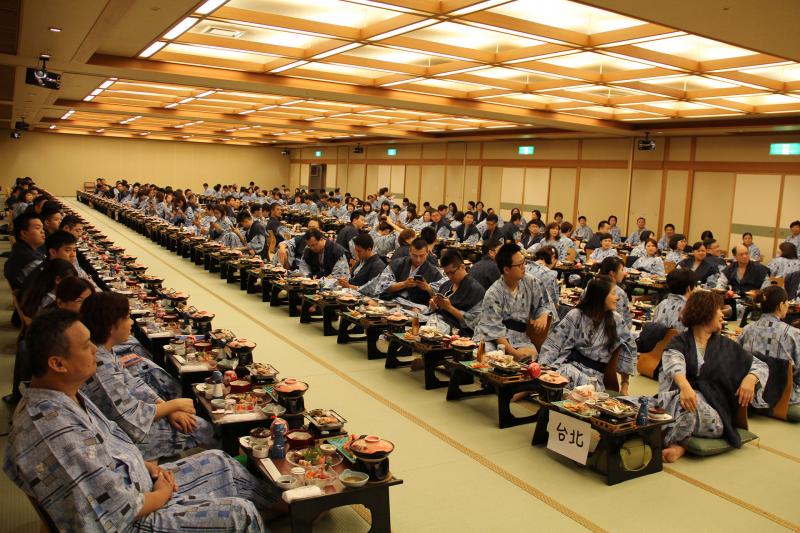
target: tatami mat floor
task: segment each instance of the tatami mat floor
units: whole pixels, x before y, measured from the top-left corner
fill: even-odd
[[[391,490],[392,530],[400,532],[568,530],[619,531],[761,531],[800,530],[800,509],[794,502],[800,475],[800,427],[761,417],[751,418],[751,429],[762,438],[759,443],[722,456],[702,460],[688,458],[656,474],[608,488],[600,476],[540,448],[530,447],[533,424],[502,430],[496,428],[496,398],[482,397],[446,403],[444,390],[424,391],[421,372],[383,369],[383,361],[367,361],[363,344],[337,346],[335,339],[322,336],[320,324],[302,325],[282,309],[271,309],[254,296],[249,296],[99,213],[71,199],[72,206],[173,287],[190,293],[194,306],[216,312],[215,326],[228,328],[257,342],[256,359],[274,364],[284,376],[303,378],[311,384],[306,404],[334,408],[348,419],[349,430],[379,434],[397,444],[391,459],[392,472],[406,483]],[[328,514],[318,526],[320,530],[360,531],[368,529],[355,513],[349,511]],[[655,381],[634,377],[631,387],[633,393],[653,393],[656,389]],[[0,515],[25,514],[7,497],[0,504]],[[36,523],[32,511],[13,526],[22,532],[24,523]],[[10,355],[2,354],[3,376],[10,376]],[[6,323],[8,295],[4,292],[0,303]],[[17,491],[2,479],[3,494]],[[0,331],[0,344],[5,344],[6,331]]]

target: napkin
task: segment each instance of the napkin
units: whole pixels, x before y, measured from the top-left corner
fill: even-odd
[[[322,489],[317,486],[313,485],[311,486],[306,486],[288,490],[283,493],[282,498],[287,503],[297,500],[318,497],[323,495]]]

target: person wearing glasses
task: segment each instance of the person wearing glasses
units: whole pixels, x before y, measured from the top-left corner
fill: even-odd
[[[496,262],[502,276],[486,291],[475,337],[483,340],[487,351],[495,350],[502,346],[506,353],[518,359],[537,356],[537,351],[527,333],[528,323],[532,324],[536,332],[542,332],[547,326],[548,316],[557,317],[555,303],[551,302],[542,283],[532,275],[526,273],[526,261],[520,247],[514,243],[508,243],[501,246],[496,255]]]
[[[433,294],[429,303],[430,310],[436,312],[438,316],[452,328],[460,330],[462,336],[473,336],[482,308],[485,290],[481,284],[467,273],[461,254],[455,250],[446,250],[442,256],[441,267],[447,279],[441,286],[438,292]]]

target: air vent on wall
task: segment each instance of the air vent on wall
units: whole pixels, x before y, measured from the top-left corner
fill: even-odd
[[[209,35],[222,37],[233,38],[238,38],[242,36],[244,32],[226,28],[211,26],[204,30],[202,33]]]

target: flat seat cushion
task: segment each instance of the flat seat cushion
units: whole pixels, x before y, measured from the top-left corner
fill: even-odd
[[[795,405],[789,405],[787,415],[787,420],[791,422],[800,422],[800,404]]]
[[[688,440],[687,451],[693,455],[702,456],[710,456],[720,454],[734,449],[724,438],[711,438],[693,437]],[[748,430],[738,429],[742,444],[755,440],[759,437]]]

